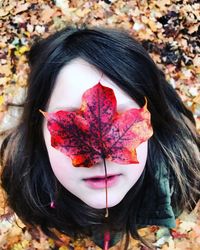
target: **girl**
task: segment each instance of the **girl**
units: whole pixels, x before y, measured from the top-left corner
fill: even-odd
[[[68,27],[40,41],[32,47],[29,53],[29,59],[31,71],[29,77],[29,87],[22,118],[17,128],[12,131],[3,142],[1,151],[2,177],[2,185],[7,193],[9,204],[21,219],[26,223],[33,225],[39,225],[46,234],[52,237],[56,237],[53,229],[75,238],[90,237],[96,244],[105,249],[114,245],[125,235],[127,240],[124,248],[127,249],[130,235],[152,248],[138,233],[139,228],[149,225],[158,225],[173,228],[175,224],[175,218],[185,209],[191,210],[198,201],[200,192],[199,143],[198,135],[195,129],[195,122],[191,112],[186,108],[172,87],[166,81],[163,73],[155,64],[141,45],[123,30],[94,27],[77,28]],[[119,163],[114,160],[103,157],[107,167],[100,161],[94,161],[90,166],[83,162],[77,167],[72,160],[71,153],[66,152],[67,145],[62,146],[60,141],[69,138],[71,132],[68,125],[75,119],[64,121],[60,119],[64,135],[55,129],[53,124],[55,116],[64,112],[70,112],[77,115],[78,110],[83,110],[83,101],[89,102],[91,97],[95,103],[94,89],[99,86],[105,91],[112,91],[112,98],[116,98],[118,112],[123,113],[132,109],[137,113],[145,111],[151,119],[148,131],[149,135],[139,142],[134,149],[137,162]],[[82,134],[73,146],[78,148],[79,152],[84,148],[80,142],[83,138]],[[142,136],[140,130],[134,140]],[[105,210],[108,206],[109,213],[105,217]],[[102,105],[108,102],[107,95]],[[123,125],[127,125],[125,119]]]

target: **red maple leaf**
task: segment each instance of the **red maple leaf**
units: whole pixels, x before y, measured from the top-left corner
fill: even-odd
[[[47,125],[51,135],[51,145],[72,159],[72,164],[77,167],[79,166],[90,167],[99,162],[105,159],[121,164],[127,164],[138,163],[136,149],[141,143],[149,139],[153,133],[150,121],[150,114],[147,108],[147,103],[143,107],[138,109],[134,108],[128,110],[122,113],[117,112],[117,104],[113,89],[103,86],[100,82],[85,92],[82,97],[82,104],[80,109],[75,111],[66,111],[62,110],[50,113],[42,112],[48,120]]]

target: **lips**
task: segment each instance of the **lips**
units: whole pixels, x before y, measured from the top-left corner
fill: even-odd
[[[101,189],[106,187],[106,180],[105,176],[93,176],[95,177],[87,178],[83,179],[87,185],[89,187],[93,189]],[[115,185],[116,185],[120,178],[121,174],[117,174],[115,175],[108,175],[107,178],[107,187],[111,187]]]

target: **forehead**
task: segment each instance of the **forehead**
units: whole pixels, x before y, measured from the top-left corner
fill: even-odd
[[[115,94],[117,100],[117,104],[123,108],[123,106],[135,107],[139,107],[134,100],[121,89],[110,79],[104,75],[102,77],[102,72],[98,69],[92,65],[91,65],[84,60],[80,58],[76,58],[62,68],[57,77],[56,80],[54,89],[48,103],[48,111],[54,111],[55,109],[70,108],[79,108],[81,104],[81,99],[84,92],[95,85],[100,81],[102,85],[112,88]]]

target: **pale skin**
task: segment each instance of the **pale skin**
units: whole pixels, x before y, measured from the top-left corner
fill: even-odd
[[[54,112],[58,110],[66,110],[71,111],[79,109],[81,105],[81,99],[84,92],[98,83],[101,78],[101,84],[105,86],[113,89],[117,100],[117,111],[124,111],[133,108],[141,108],[138,104],[112,81],[104,75],[97,69],[82,59],[77,58],[62,68],[57,77],[54,89],[48,103],[48,106],[45,111],[50,112]],[[87,184],[83,179],[98,176],[105,176],[105,172],[103,162],[96,164],[90,168],[82,167],[74,167],[71,162],[71,159],[51,146],[51,137],[47,127],[47,122],[44,118],[43,129],[44,138],[52,169],[56,177],[65,188],[85,203],[90,206],[97,209],[101,209],[106,207],[106,195],[105,188],[98,188],[96,189],[89,186]],[[139,163],[133,164],[122,165],[106,160],[107,170],[108,175],[113,175],[120,174],[115,184],[108,187],[108,207],[112,207],[120,203],[127,193],[137,181],[143,172],[146,163],[148,148],[148,143],[146,140],[136,148],[137,156]]]

